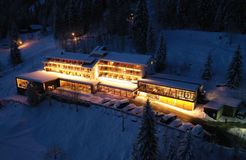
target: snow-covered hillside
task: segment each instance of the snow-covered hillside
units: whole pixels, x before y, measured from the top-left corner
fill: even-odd
[[[0,113],[0,125],[1,129],[0,136],[0,151],[1,159],[6,160],[22,159],[29,160],[43,160],[48,150],[54,146],[58,146],[63,150],[64,156],[68,159],[78,160],[81,159],[96,160],[100,159],[107,160],[128,160],[130,156],[133,144],[138,131],[140,119],[128,115],[124,115],[124,131],[122,131],[122,114],[116,111],[95,106],[88,108],[84,107],[80,107],[77,113],[75,105],[64,104],[53,100],[51,107],[48,101],[46,101],[34,108],[12,103],[6,106]],[[195,157],[204,157],[204,159],[217,160],[217,157],[222,157],[223,160],[231,159],[233,154],[233,150],[206,143],[199,139],[194,138],[193,142],[193,153]],[[160,153],[165,154],[168,150],[170,141],[174,142],[174,145],[178,145],[178,137],[182,138],[184,136],[179,130],[163,127],[158,127],[159,143],[162,149]],[[240,154],[241,159],[246,158],[244,154]],[[166,139],[163,139],[164,132]]]
[[[82,158],[91,160],[102,159],[122,160],[129,159],[131,152],[131,148],[137,133],[139,125],[139,119],[135,123],[136,117],[127,116],[124,122],[125,129],[122,133],[122,121],[121,114],[113,111],[97,107],[87,108],[81,107],[77,113],[74,105],[63,104],[53,101],[52,106],[46,101],[35,108],[26,107],[20,104],[11,103],[5,106],[0,112],[0,159],[8,160],[17,159],[24,159],[28,160],[39,159],[44,159],[45,154],[49,148],[55,145],[59,145],[63,150],[67,159],[72,159],[76,160]],[[183,30],[171,31],[163,31],[167,42],[168,52],[168,60],[169,64],[166,73],[178,74],[200,79],[202,68],[209,52],[213,57],[213,71],[214,75],[209,86],[212,87],[219,83],[224,83],[227,69],[236,48],[239,43],[241,45],[244,65],[244,75],[246,75],[246,35],[235,35],[231,47],[228,43],[228,39],[225,33],[213,33],[193,31],[181,31]],[[16,96],[15,77],[20,74],[42,68],[42,61],[44,56],[60,51],[50,35],[27,43],[21,50],[24,63],[14,68],[8,62],[9,54],[9,50],[0,48],[0,61],[3,65],[3,75],[0,79],[0,98]],[[215,145],[208,144],[196,139],[194,148],[195,154],[206,159],[223,159],[228,160],[232,158],[233,150]],[[159,142],[162,147],[161,153],[168,150],[168,144],[170,139],[177,140],[178,130],[167,129],[168,134],[165,142],[162,138],[167,128],[159,128]],[[242,87],[246,87],[246,78],[245,76]],[[246,159],[245,155],[241,154],[241,159]],[[183,135],[178,136],[183,138]]]
[[[187,76],[192,78],[192,77],[200,79],[204,66],[206,59],[208,54],[211,53],[213,61],[212,66],[213,75],[212,79],[213,87],[215,87],[215,84],[219,84],[224,83],[226,78],[227,70],[237,47],[240,45],[241,47],[244,65],[244,74],[242,75],[246,75],[246,35],[233,35],[232,41],[232,45],[229,45],[229,41],[228,34],[224,33],[208,32],[193,31],[175,30],[162,31],[164,32],[166,38],[168,50],[168,63],[169,61],[168,73],[174,73]],[[244,87],[246,87],[246,77],[244,76]],[[190,70],[185,68],[187,67],[190,66]],[[181,70],[178,68],[183,68]]]

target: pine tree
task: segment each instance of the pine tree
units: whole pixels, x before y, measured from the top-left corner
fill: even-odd
[[[159,46],[155,54],[155,60],[156,62],[155,69],[158,73],[159,72],[164,69],[165,69],[166,65],[166,61],[167,53],[166,45],[163,34],[161,34],[159,45]]]
[[[65,11],[65,17],[67,28],[68,35],[70,36],[72,32],[76,32],[74,33],[78,34],[82,32],[81,30],[82,28],[82,24],[79,14],[79,9],[77,5],[75,0],[69,0]]]
[[[34,106],[38,104],[39,102],[39,98],[40,100],[39,95],[37,89],[37,87],[34,83],[30,82],[29,81],[27,88],[27,99],[30,105]]]
[[[132,30],[133,40],[134,43],[136,48],[136,51],[140,53],[144,53],[147,51],[147,47],[146,44],[147,38],[148,24],[149,22],[148,17],[148,13],[147,9],[146,0],[139,0],[135,14]]]
[[[148,52],[154,52],[156,47],[156,38],[155,33],[151,24],[150,24],[148,29],[147,40],[147,48]]]
[[[231,88],[237,88],[241,85],[240,84],[242,77],[242,58],[240,46],[239,45],[235,53],[231,63],[228,70],[228,73],[227,86]]]
[[[214,19],[215,11],[215,6],[213,1],[209,0],[197,0],[197,10],[196,15],[198,19],[198,23],[200,28],[204,30],[211,28],[211,26],[210,26],[212,23]]]
[[[53,4],[54,18],[54,38],[60,40],[58,41],[63,41],[65,38],[65,33],[67,29],[67,26],[65,22],[65,17],[66,13],[64,8],[63,7],[64,4],[60,1],[56,0],[54,0]]]
[[[169,142],[168,150],[166,158],[166,160],[175,160],[176,152],[176,147],[177,147],[175,143],[174,144],[174,140],[171,140],[170,144]]]
[[[168,160],[176,160],[176,155],[179,139],[180,141],[180,133],[178,132],[174,132],[176,133],[172,134],[172,138],[168,138],[167,136],[163,138],[166,138],[167,143],[164,142],[165,150],[165,156],[164,154],[163,159]]]
[[[84,1],[80,1],[79,8],[80,13],[79,16],[81,19],[80,19],[82,23],[82,25],[83,33],[87,33],[89,30],[91,24],[92,18],[92,0],[82,0]]]
[[[132,159],[135,160],[156,160],[158,156],[158,147],[156,134],[155,123],[155,117],[149,102],[148,100],[145,106],[142,123],[141,125],[137,139],[137,142],[134,148],[132,155]]]
[[[176,160],[193,160],[194,157],[192,151],[193,151],[192,148],[192,139],[191,132],[189,131],[187,131],[184,136],[180,141],[179,145],[177,149]]]
[[[10,59],[13,65],[16,65],[21,63],[22,61],[21,57],[21,53],[18,47],[18,31],[17,27],[15,23],[13,23],[11,28],[10,35]]]
[[[202,74],[202,79],[206,80],[210,80],[212,77],[212,68],[211,70],[212,66],[212,57],[210,53],[207,58],[207,60],[205,64],[203,73]]]

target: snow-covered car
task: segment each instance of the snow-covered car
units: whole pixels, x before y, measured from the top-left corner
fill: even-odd
[[[245,119],[246,117],[246,111],[244,110],[240,111],[238,111],[236,115],[237,118],[243,120],[241,119]]]
[[[124,100],[117,101],[114,105],[113,107],[119,109],[123,108],[124,107],[129,104],[129,100],[127,99],[122,99]]]
[[[198,124],[199,125],[195,125],[192,129],[191,132],[192,134],[197,136],[202,137],[204,136],[204,131],[202,126]]]
[[[108,107],[112,107],[117,101],[116,99],[113,99],[105,103],[103,104]]]
[[[135,104],[130,104],[125,107],[121,109],[126,112],[127,112],[132,110],[137,107]]]
[[[101,104],[103,104],[110,101],[112,99],[108,98],[105,98],[101,100]]]
[[[156,112],[155,115],[155,116],[157,119],[160,118],[166,114],[160,112]]]
[[[178,128],[179,127],[182,125],[182,121],[179,119],[175,119],[174,121],[170,122],[169,126]]]
[[[137,115],[142,115],[144,111],[144,107],[137,107],[135,108],[128,113],[131,113]]]
[[[186,122],[182,124],[179,128],[180,130],[187,131],[192,130],[193,126],[194,125],[188,122]]]
[[[169,123],[176,119],[178,117],[174,114],[172,113],[168,113],[170,114],[167,114],[161,117],[160,122],[168,124]]]

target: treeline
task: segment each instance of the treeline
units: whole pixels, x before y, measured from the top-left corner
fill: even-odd
[[[210,31],[216,31],[237,32],[246,33],[246,0],[156,0],[155,3],[156,12],[158,19],[158,21],[162,27],[166,28],[189,29],[194,29]]]
[[[34,23],[42,24],[44,26],[49,26],[56,27],[56,36],[69,30],[78,30],[82,33],[86,33],[90,30],[104,30],[111,34],[125,35],[129,35],[129,15],[136,11],[137,0],[54,0],[50,1],[46,0],[41,1],[33,0],[0,0],[0,37],[4,37],[6,36],[13,20],[19,28],[24,28]],[[246,0],[156,0],[152,1],[155,5],[155,12],[159,23],[162,28],[179,29],[194,29],[212,31],[221,31],[246,33]]]
[[[90,31],[102,31],[114,35],[114,34],[122,36],[129,34],[129,24],[127,20],[128,16],[131,11],[131,6],[134,5],[134,0],[57,0],[55,4],[53,4],[54,8],[55,15],[54,24],[55,38],[67,37],[73,32],[75,32],[80,35],[80,34],[84,34]]]
[[[6,37],[10,30],[13,23],[16,23],[18,28],[24,28],[28,26],[30,24],[34,22],[32,14],[30,7],[35,1],[36,0],[1,0],[0,3],[0,38]]]

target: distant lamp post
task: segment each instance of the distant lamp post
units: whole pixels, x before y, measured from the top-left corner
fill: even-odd
[[[22,40],[17,40],[17,45],[20,46],[24,43],[23,42]]]
[[[73,43],[73,51],[75,52],[76,45],[77,43],[77,39],[74,32],[72,32],[71,35],[72,35]]]

